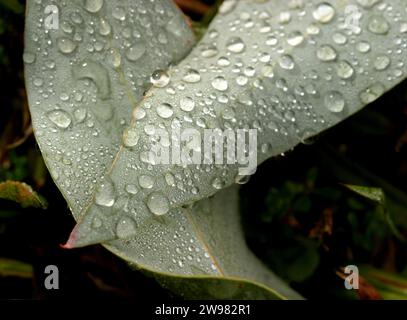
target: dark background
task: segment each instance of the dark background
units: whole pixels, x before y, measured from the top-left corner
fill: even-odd
[[[260,166],[257,173],[241,190],[243,224],[249,245],[257,256],[307,298],[324,299],[356,299],[407,298],[407,255],[405,242],[390,229],[385,214],[395,224],[402,237],[407,237],[407,206],[395,211],[388,205],[396,195],[402,203],[407,204],[407,157],[407,83],[405,82],[356,115],[283,156],[272,159]],[[155,280],[128,268],[125,262],[116,257],[99,245],[71,251],[61,249],[59,245],[65,242],[74,224],[66,203],[47,172],[32,133],[24,83],[22,56],[24,24],[24,1],[12,0],[0,0],[0,158],[0,182],[8,180],[25,181],[49,201],[48,210],[27,208],[23,209],[17,204],[0,199],[0,299],[103,299],[107,300],[162,299],[176,299],[177,296],[161,288]],[[179,4],[194,21],[194,27],[198,32],[206,28],[220,1],[179,0]],[[363,275],[359,292],[343,290],[342,268],[350,264],[364,266],[370,271]],[[387,203],[380,205],[353,193],[342,185],[346,183],[385,188]],[[44,290],[44,269],[48,264],[58,265],[60,273],[60,290]],[[395,290],[404,290],[404,294],[388,295]]]

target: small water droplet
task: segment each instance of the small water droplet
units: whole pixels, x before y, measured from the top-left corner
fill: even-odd
[[[348,79],[352,77],[354,73],[354,70],[350,63],[346,61],[339,61],[336,65],[337,76],[343,79]]]
[[[23,60],[25,63],[30,64],[34,63],[36,59],[36,55],[34,53],[28,52],[24,52],[23,56]]]
[[[155,183],[154,178],[149,175],[140,175],[138,179],[140,187],[144,188],[145,189],[151,189],[154,185]]]
[[[287,70],[291,70],[294,69],[295,65],[295,63],[293,58],[291,55],[285,54],[280,57],[279,63],[280,67]]]
[[[363,104],[368,104],[374,101],[380,97],[385,91],[385,89],[383,85],[379,83],[375,83],[361,92],[360,94],[360,98]]]
[[[134,62],[141,58],[145,53],[146,51],[146,47],[144,43],[140,42],[139,42],[128,48],[126,52],[126,56],[129,60]]]
[[[162,70],[157,70],[153,72],[150,78],[150,82],[151,82],[153,86],[161,88],[165,87],[169,84],[170,80],[170,77],[166,71]]]
[[[288,35],[287,39],[287,43],[292,46],[297,46],[301,44],[304,40],[304,38],[303,34],[299,31],[294,31]]]
[[[125,132],[123,142],[125,146],[131,148],[136,146],[139,140],[139,134],[136,130],[135,128],[130,128]]]
[[[374,62],[374,66],[376,70],[380,71],[384,70],[388,68],[391,62],[390,58],[387,56],[383,55],[376,57],[376,58]]]

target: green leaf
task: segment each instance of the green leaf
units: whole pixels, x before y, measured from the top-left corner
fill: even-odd
[[[385,196],[383,190],[380,188],[362,186],[350,185],[345,184],[344,186],[351,190],[352,191],[368,199],[378,203],[379,204],[384,205],[385,203]]]
[[[23,208],[32,207],[46,209],[47,207],[47,203],[45,199],[39,195],[28,185],[22,182],[11,181],[8,181],[0,183],[0,199],[3,199],[13,201],[19,203]]]
[[[204,200],[241,179],[238,163],[189,165],[182,163],[161,164],[149,155],[158,142],[167,145],[167,140],[156,137],[157,129],[173,130],[196,129],[203,137],[205,129],[254,129],[257,133],[257,163],[291,149],[300,142],[336,124],[376,99],[405,78],[407,58],[403,44],[397,40],[405,30],[403,23],[407,15],[403,0],[395,0],[384,10],[385,1],[330,1],[328,5],[317,1],[300,2],[251,0],[245,1],[226,0],[204,37],[184,60],[176,64],[193,46],[192,33],[173,4],[167,1],[129,1],[75,0],[58,5],[60,28],[45,30],[44,22],[51,22],[43,11],[54,1],[29,2],[26,26],[26,79],[34,130],[40,147],[52,176],[67,200],[78,223],[66,246],[70,248],[101,242],[118,255],[146,269],[174,276],[202,276],[247,279],[271,288],[276,297],[299,297],[267,272],[258,272],[258,262],[246,251],[241,234],[240,246],[236,247],[234,234],[226,234],[227,227],[237,225],[237,205],[233,218],[213,218],[231,205],[220,197]],[[202,146],[192,141],[184,149],[197,151]],[[186,250],[190,247],[199,249],[190,260]],[[358,19],[349,19],[350,9],[357,10]]]
[[[33,278],[33,269],[32,265],[19,261],[15,260],[0,258],[0,277],[12,277],[29,278]]]

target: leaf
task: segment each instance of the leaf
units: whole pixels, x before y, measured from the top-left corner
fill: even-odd
[[[0,277],[8,277],[13,276],[11,277],[29,278],[33,278],[33,269],[32,265],[19,261],[15,260],[0,258]]]
[[[76,0],[59,6],[61,29],[45,31],[43,23],[46,3],[29,3],[26,27],[26,80],[35,134],[51,174],[67,200],[78,223],[65,247],[71,248],[101,242],[118,255],[148,270],[184,277],[203,275],[253,279],[252,264],[258,269],[258,263],[242,248],[233,247],[234,236],[223,231],[234,221],[211,223],[210,213],[221,211],[230,204],[222,200],[202,200],[242,179],[240,169],[247,167],[246,175],[251,174],[257,164],[292,148],[300,142],[334,125],[376,99],[405,78],[406,58],[402,37],[407,14],[402,0],[390,1],[332,1],[322,4],[318,1],[225,1],[207,33],[186,59],[164,71],[170,63],[180,59],[192,47],[192,35],[172,4],[166,1],[126,1]],[[253,129],[257,134],[257,143],[249,145],[246,140],[239,145],[257,156],[256,163],[210,164],[188,165],[175,161],[164,165],[150,153],[160,140],[163,148],[169,141],[156,136],[157,129],[172,131],[193,129],[204,137],[204,129],[216,129]],[[255,275],[280,296],[295,298],[300,297],[267,273],[255,271]],[[193,246],[210,256],[206,259],[188,258],[187,249],[191,240]],[[198,151],[202,145],[192,141],[182,151]],[[207,205],[212,201],[217,204],[204,215],[200,214],[202,204]],[[198,270],[192,267],[196,262],[204,264]]]
[[[384,205],[385,203],[385,196],[382,189],[380,188],[362,186],[350,185],[345,184],[344,186],[346,187],[350,190],[362,196],[379,204]]]
[[[22,182],[11,181],[8,181],[0,183],[0,199],[10,200],[20,204],[23,208],[32,207],[37,208],[46,209],[48,205],[45,199],[39,195],[28,185]]]
[[[365,278],[378,290],[382,297],[386,300],[407,300],[407,280],[403,277],[399,275],[381,270],[368,266],[363,266],[360,271],[364,278]]]

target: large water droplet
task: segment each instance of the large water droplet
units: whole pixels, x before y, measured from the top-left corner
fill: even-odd
[[[71,125],[72,121],[71,117],[66,111],[58,109],[59,110],[54,110],[47,113],[47,117],[59,128],[62,129],[66,129]]]
[[[86,0],[85,3],[85,9],[90,12],[92,13],[96,13],[97,12],[102,8],[104,1],[102,0]]]
[[[354,69],[350,64],[349,62],[345,61],[339,61],[336,65],[337,76],[343,79],[348,79],[352,77],[354,73]]]
[[[135,128],[131,128],[127,130],[124,135],[124,139],[123,141],[125,146],[130,148],[136,146],[139,140],[139,134],[136,130]]]
[[[326,62],[335,60],[337,56],[337,54],[336,50],[332,47],[328,45],[321,45],[317,50],[317,57],[322,61]]]
[[[383,16],[379,15],[374,15],[369,18],[368,26],[368,30],[372,32],[372,33],[379,34],[383,35],[388,33],[390,26],[386,19]]]
[[[227,48],[230,52],[237,53],[242,53],[245,49],[245,45],[241,38],[237,37],[231,37],[227,43]]]
[[[136,232],[137,227],[135,221],[130,218],[126,217],[121,220],[118,223],[116,227],[116,233],[117,237],[123,239],[131,237],[135,235],[137,231]]]
[[[185,97],[180,100],[180,107],[183,111],[190,112],[195,109],[195,101],[190,97]]]
[[[115,192],[115,188],[112,181],[108,178],[103,180],[101,184],[99,184],[96,190],[95,197],[95,203],[101,206],[106,207],[111,207],[114,205],[116,198]]]
[[[279,63],[280,67],[287,70],[291,70],[294,69],[295,65],[295,63],[293,58],[291,55],[285,54],[280,57]]]
[[[170,208],[169,205],[169,201],[167,197],[161,193],[157,192],[155,192],[150,195],[149,196],[147,200],[147,205],[150,211],[154,214],[159,216],[164,215],[168,213]]]
[[[325,105],[328,110],[334,113],[337,113],[342,112],[345,106],[345,100],[340,92],[336,91],[330,91],[325,95],[324,100]]]
[[[61,52],[65,54],[69,54],[73,52],[76,48],[77,47],[75,43],[71,40],[67,38],[59,38],[57,41],[58,47]]]
[[[144,43],[140,42],[139,42],[127,49],[126,53],[126,57],[131,61],[136,61],[142,57],[146,51],[146,47]]]
[[[313,16],[315,20],[322,23],[326,23],[330,22],[333,18],[335,14],[335,9],[329,3],[323,2],[325,3],[320,3],[313,12]]]
[[[361,101],[365,104],[368,104],[374,101],[380,97],[385,91],[385,89],[383,85],[379,83],[376,83],[371,86],[367,88],[360,93],[360,97]]]
[[[166,71],[162,70],[157,70],[153,72],[150,78],[150,82],[151,82],[153,86],[161,88],[165,87],[169,84],[170,80],[170,77]]]
[[[172,116],[174,113],[173,108],[170,104],[166,103],[163,103],[157,107],[157,114],[162,118],[166,119],[172,117]]]
[[[219,91],[226,91],[228,88],[228,83],[226,79],[222,76],[218,76],[213,79],[211,83],[213,88]]]
[[[183,81],[190,83],[196,83],[200,81],[201,80],[201,76],[199,72],[200,71],[198,71],[194,69],[188,69],[184,75],[183,77]]]
[[[391,62],[390,58],[387,56],[383,55],[376,57],[376,58],[374,62],[374,66],[376,70],[380,71],[384,70],[388,68]]]

